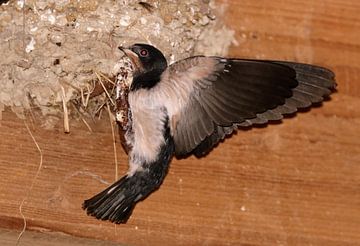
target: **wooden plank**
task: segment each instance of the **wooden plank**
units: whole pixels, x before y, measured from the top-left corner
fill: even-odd
[[[28,245],[29,246],[37,245],[35,246],[62,246],[64,245],[79,246],[122,246],[117,243],[105,241],[82,238],[79,238],[56,232],[45,232],[47,233],[41,232],[27,231],[21,239],[20,245],[24,246]],[[0,245],[5,246],[12,246],[16,245],[16,240],[19,233],[14,231],[8,230],[0,229]]]
[[[245,245],[358,245],[360,241],[360,195],[359,191],[360,179],[360,92],[359,80],[360,70],[360,53],[359,18],[360,5],[356,0],[296,1],[239,0],[228,2],[227,18],[229,25],[234,26],[240,46],[231,49],[233,56],[296,60],[326,65],[337,72],[339,85],[338,92],[324,106],[298,115],[279,124],[240,132],[220,145],[208,157],[197,160],[193,157],[182,160],[173,160],[169,173],[160,190],[138,205],[128,223],[116,226],[87,217],[81,209],[82,201],[106,187],[102,181],[110,182],[114,180],[114,158],[111,131],[107,118],[96,124],[92,134],[79,122],[71,121],[71,133],[67,135],[62,132],[62,126],[58,125],[52,130],[46,130],[27,121],[43,153],[43,167],[29,195],[28,190],[39,164],[39,153],[23,122],[8,112],[4,113],[0,128],[0,227],[21,230],[22,219],[19,213],[19,206],[24,197],[29,196],[23,207],[29,230],[45,230],[61,232],[72,235],[107,240],[133,245]],[[118,154],[121,174],[126,171],[127,158],[118,145]]]

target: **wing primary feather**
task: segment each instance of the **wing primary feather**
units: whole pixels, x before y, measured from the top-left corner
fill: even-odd
[[[296,97],[301,94],[302,96],[308,98],[306,99],[312,103],[320,102],[323,101],[323,97],[316,94],[312,92],[304,91],[306,90],[301,90],[301,88],[298,88],[298,87],[293,90],[294,92],[294,97]]]
[[[286,99],[285,105],[286,104],[287,104],[293,107],[298,108],[305,108],[310,106],[311,105],[311,101],[310,101],[305,97],[303,97],[303,95],[295,91],[293,97]]]
[[[300,83],[294,90],[301,92],[310,96],[313,103],[322,101],[324,96],[328,95],[330,92],[330,90],[326,88],[317,87],[310,84]]]
[[[297,111],[297,108],[295,107],[289,107],[291,106],[286,104],[288,103],[283,104],[285,105],[281,105],[273,109],[272,111],[277,112],[283,115],[286,114],[291,114]]]
[[[277,112],[273,109],[271,110],[265,111],[265,112],[261,114],[259,114],[263,117],[268,120],[273,120],[271,121],[280,120],[284,117],[282,115]]]
[[[265,118],[260,115],[262,114],[260,114],[255,118],[247,120],[252,124],[264,124],[268,122],[269,121]]]
[[[286,62],[276,61],[273,63],[282,64],[289,67],[290,67],[296,71],[296,79],[301,82],[303,81],[304,82],[311,81],[311,84],[317,85],[321,87],[324,87],[330,89],[334,89],[336,86],[335,78],[335,74],[330,70],[326,68],[314,65],[300,63],[292,62]]]

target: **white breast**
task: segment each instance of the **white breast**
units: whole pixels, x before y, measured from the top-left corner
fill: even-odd
[[[141,89],[134,92],[129,92],[129,104],[132,116],[132,127],[133,135],[130,139],[131,142],[129,144],[133,147],[130,153],[130,173],[141,167],[142,164],[146,163],[150,163],[156,160],[160,150],[165,141],[163,135],[165,126],[164,126],[166,119],[166,110],[159,104],[159,100],[153,99],[153,93],[145,89]]]

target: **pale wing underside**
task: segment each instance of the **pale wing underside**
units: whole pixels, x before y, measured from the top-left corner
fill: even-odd
[[[296,112],[298,108],[304,108],[321,101],[331,93],[331,89],[335,87],[334,74],[329,70],[311,65],[285,62],[229,59],[225,59],[214,57],[193,57],[178,62],[170,66],[163,76],[162,84],[172,88],[175,96],[169,99],[169,111],[172,134],[174,138],[176,155],[180,156],[192,153],[198,156],[204,155],[217,143],[240,126],[250,126],[254,124],[264,124],[271,120],[281,120],[284,114],[290,114]]]

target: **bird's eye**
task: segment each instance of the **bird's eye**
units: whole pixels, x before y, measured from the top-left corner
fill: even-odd
[[[141,51],[139,52],[142,57],[144,57],[148,56],[148,51],[145,49],[141,49],[143,50],[139,50]]]

